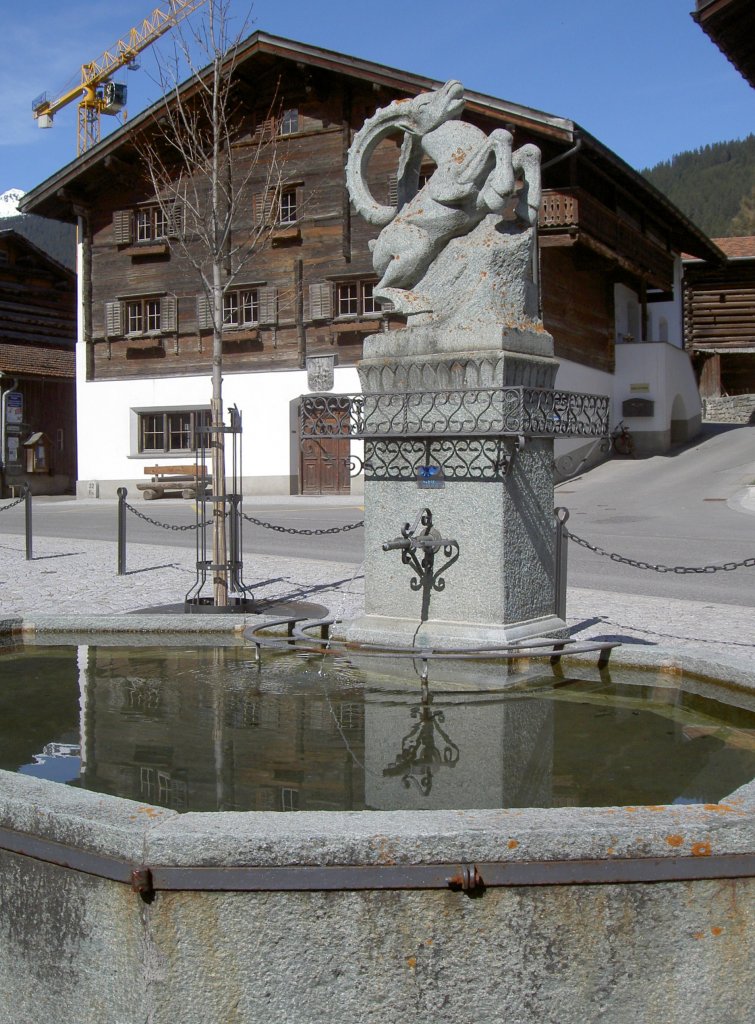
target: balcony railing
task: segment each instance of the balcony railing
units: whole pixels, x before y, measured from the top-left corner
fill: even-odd
[[[580,187],[557,190],[545,190],[539,218],[539,230],[543,238],[565,232],[579,235],[588,246],[591,240],[608,251],[619,263],[657,287],[667,290],[673,286],[673,256],[645,235],[636,227],[605,206]]]

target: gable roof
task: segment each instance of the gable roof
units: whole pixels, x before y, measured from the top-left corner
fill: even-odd
[[[658,190],[616,154],[571,120],[474,91],[465,90],[466,108],[470,111],[521,126],[536,136],[547,139],[567,150],[578,144],[583,155],[598,165],[603,165],[631,194],[642,197],[642,202],[670,224],[676,246],[704,259],[723,260],[723,255],[705,234]],[[257,31],[238,46],[232,57],[237,70],[249,61],[269,62],[276,59],[290,60],[296,64],[329,71],[412,95],[438,88],[442,82],[322,48]],[[148,126],[165,102],[162,98],[23,196],[20,210],[62,220],[75,220],[76,203],[73,193],[65,194],[76,182],[84,179],[108,157],[114,156],[139,130]],[[178,87],[178,95],[189,96],[196,85],[191,77]]]

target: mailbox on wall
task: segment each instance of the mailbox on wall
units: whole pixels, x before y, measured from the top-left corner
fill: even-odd
[[[622,402],[622,417],[652,417],[654,414],[654,401],[650,399],[640,398],[632,398]]]
[[[44,432],[35,432],[23,444],[25,452],[25,469],[27,473],[51,473],[51,457],[52,445],[49,437]]]

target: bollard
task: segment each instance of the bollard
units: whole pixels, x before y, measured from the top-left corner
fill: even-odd
[[[118,504],[118,542],[117,565],[117,575],[121,576],[126,574],[126,506],[127,488],[123,487],[117,488]]]
[[[566,527],[566,523],[569,517],[569,510],[563,507],[558,507],[553,511],[556,519],[555,574],[554,584],[555,598],[555,616],[565,620],[566,614],[567,576],[568,562],[568,531]]]
[[[28,483],[24,484],[25,514],[25,529],[26,551],[26,560],[33,560],[33,544],[32,521],[32,495],[30,487]]]

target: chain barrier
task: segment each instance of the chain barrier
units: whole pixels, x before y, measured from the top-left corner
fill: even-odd
[[[193,530],[212,525],[212,520],[208,520],[202,523],[196,523],[185,525],[170,524],[161,522],[146,515],[125,501],[123,503],[125,508],[139,518],[153,526],[173,531],[181,532]]]
[[[711,565],[691,567],[658,565],[639,560],[632,559],[615,553],[611,553],[569,532],[568,537],[578,545],[601,556],[607,557],[612,561],[627,565],[638,569],[649,570],[660,573],[672,573],[680,575],[689,574],[711,574],[721,571],[733,571],[742,567],[755,567],[755,557],[747,558],[737,562],[728,562],[721,565]]]
[[[0,512],[7,510],[11,508],[20,504],[26,500],[25,494],[22,494],[21,497],[11,501],[9,503],[0,505]]]
[[[262,521],[254,517],[248,515],[242,512],[242,517],[246,520],[254,525],[277,532],[287,534],[309,536],[316,536],[331,535],[356,529],[364,526],[364,520],[354,523],[338,527],[334,527],[323,529],[299,529],[287,527]]]

